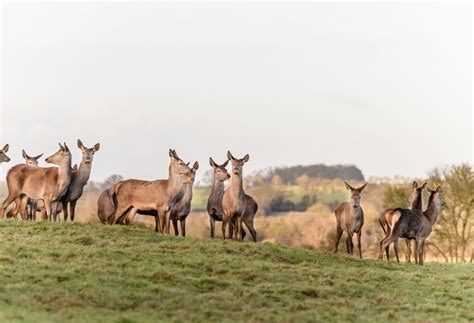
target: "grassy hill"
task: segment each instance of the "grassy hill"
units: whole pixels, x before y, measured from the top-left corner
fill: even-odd
[[[360,260],[340,254],[322,253],[312,250],[279,245],[240,243],[217,240],[167,237],[147,230],[131,227],[84,224],[0,221],[0,321],[62,321],[66,320],[82,322],[99,321],[133,322],[170,321],[228,321],[232,320],[273,321],[301,321],[318,320],[341,321],[386,321],[470,321],[474,320],[474,266],[470,264],[454,265],[430,263],[423,267],[370,260]]]

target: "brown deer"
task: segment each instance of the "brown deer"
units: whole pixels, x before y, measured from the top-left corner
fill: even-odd
[[[193,194],[193,186],[196,172],[199,167],[197,160],[193,165],[193,167],[189,169],[187,173],[183,175],[183,186],[184,194],[182,198],[172,207],[170,214],[170,221],[172,221],[174,230],[176,236],[179,235],[178,228],[178,220],[180,223],[181,230],[181,234],[184,238],[186,235],[186,219],[189,214],[191,210],[191,205]]]
[[[0,164],[2,163],[6,163],[10,161],[10,158],[5,154],[7,153],[9,149],[9,145],[7,143],[0,151]]]
[[[396,209],[387,209],[381,214],[379,218],[379,222],[383,230],[385,235],[389,235],[391,230],[390,223],[391,225],[393,217],[397,214]],[[420,201],[418,199],[419,195],[417,190],[421,188],[415,180],[412,185],[412,189],[408,197],[408,201],[411,206],[411,211],[418,207],[421,207],[418,205]],[[407,251],[407,262],[410,262],[411,254],[411,248],[409,239],[405,239]],[[398,240],[394,242],[394,249],[397,262],[399,262],[398,245]],[[389,247],[387,247],[386,252],[387,260],[389,260]]]
[[[249,154],[245,155],[243,159],[237,159],[233,157],[230,151],[228,151],[227,156],[230,161],[232,166],[231,181],[230,187],[225,190],[222,200],[222,209],[223,213],[222,220],[222,228],[223,238],[225,241],[225,232],[228,223],[229,225],[229,236],[231,240],[235,233],[235,239],[243,241],[244,237],[242,225],[242,221],[246,225],[251,235],[254,242],[257,242],[257,234],[254,225],[254,218],[258,209],[258,205],[253,198],[245,193],[243,187],[243,165],[249,161]]]
[[[433,190],[427,186],[427,189],[430,194],[428,201],[427,209],[422,214],[428,219],[430,226],[425,228],[426,239],[432,231],[432,228],[436,222],[439,216],[442,207],[445,206],[445,201],[441,194],[441,186],[439,186],[434,190]],[[421,257],[424,261],[425,252],[424,251],[424,244],[421,253]]]
[[[222,205],[222,200],[224,193],[224,182],[231,178],[227,171],[226,167],[229,161],[230,160],[226,160],[222,165],[219,165],[210,157],[209,161],[210,165],[213,169],[213,183],[211,189],[210,195],[208,199],[207,208],[209,216],[210,224],[210,234],[213,239],[215,235],[215,221],[222,221],[223,214]]]
[[[34,206],[36,205],[36,201],[28,198],[27,196],[23,196],[22,198],[18,197],[14,202],[16,206],[10,210],[7,214],[6,218],[17,218],[19,212],[23,221],[29,218]],[[28,155],[25,150],[22,150],[22,156],[24,159],[26,165],[37,167],[39,158],[41,158],[43,154],[38,155],[33,157]]]
[[[390,244],[395,242],[400,238],[411,239],[415,239],[415,249],[414,253],[415,259],[415,263],[422,265],[423,264],[423,260],[421,256],[425,241],[427,236],[431,230],[431,225],[428,219],[423,215],[422,206],[422,191],[426,186],[426,182],[420,187],[416,188],[415,206],[412,210],[399,208],[394,210],[394,213],[390,225],[391,230],[387,233],[386,237],[381,240],[380,245],[380,250],[379,259],[383,259],[383,252]],[[397,254],[398,252],[396,243],[394,247]]]
[[[58,201],[66,192],[71,179],[71,154],[69,149],[65,143],[64,145],[59,144],[60,148],[56,153],[46,159],[47,163],[56,165],[59,167],[48,167],[50,168],[35,167],[23,164],[17,165],[10,169],[7,175],[8,196],[4,201],[0,210],[0,218],[2,218],[7,207],[18,197],[25,195],[33,199],[42,199],[45,205],[47,217],[51,219],[52,209],[52,203]]]
[[[62,209],[64,213],[64,221],[67,221],[68,215],[68,202],[70,205],[70,209],[71,215],[70,217],[71,221],[74,221],[75,215],[75,211],[77,200],[82,196],[85,185],[86,186],[90,176],[94,154],[100,149],[100,143],[95,144],[92,148],[88,148],[83,145],[82,141],[78,138],[77,143],[78,148],[82,151],[82,159],[78,171],[72,171],[71,181],[68,187],[66,194],[62,197],[60,201],[62,204]]]
[[[359,255],[362,260],[361,239],[362,228],[364,223],[364,213],[360,204],[361,198],[361,193],[368,184],[368,182],[358,188],[354,188],[346,182],[344,182],[347,189],[351,191],[351,202],[342,203],[335,211],[336,220],[337,224],[336,231],[335,252],[337,252],[340,239],[345,230],[347,233],[346,245],[348,254],[353,255],[353,244],[352,237],[355,232],[357,235]]]
[[[133,219],[138,210],[149,211],[156,211],[157,215],[155,218],[155,231],[166,232],[170,212],[172,207],[183,197],[184,193],[182,188],[183,184],[182,176],[187,173],[189,168],[178,156],[174,150],[170,149],[169,154],[171,160],[169,166],[169,175],[168,179],[164,180],[146,181],[133,179],[122,181],[112,186],[111,191],[112,197],[115,207],[114,215],[109,223],[114,224],[128,211],[127,217]]]

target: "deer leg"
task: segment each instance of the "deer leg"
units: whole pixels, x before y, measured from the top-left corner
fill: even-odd
[[[153,231],[158,232],[159,232],[160,224],[160,220],[159,220],[160,218],[159,213],[161,213],[157,211],[157,215],[155,217],[155,230]]]
[[[353,255],[353,243],[352,238],[353,234],[352,232],[348,232],[348,236],[346,242],[348,246],[348,253],[351,255]]]
[[[52,218],[52,206],[53,208],[52,201],[49,199],[43,199],[45,210],[47,218],[51,220]]]
[[[338,246],[343,233],[343,229],[341,228],[339,224],[337,224],[336,233],[335,248],[335,252],[336,254],[338,250]]]
[[[419,252],[418,259],[418,263],[419,265],[423,265],[424,263],[423,255],[425,240],[425,238],[420,238],[419,242],[418,251]]]
[[[20,201],[19,212],[21,216],[22,220],[27,220],[27,211],[28,197],[24,196]]]
[[[169,224],[170,214],[170,210],[165,210],[165,211],[163,214],[163,216],[161,220],[160,218],[161,233],[166,234],[164,233],[169,234],[169,231],[167,231],[168,226],[167,223]]]
[[[242,223],[243,221],[242,216],[239,216],[237,219],[237,226],[236,231],[237,229],[239,234],[238,236],[238,240],[242,242],[243,242],[244,236],[245,235],[241,233],[246,231],[243,228]],[[236,238],[237,236],[237,231],[236,233]]]
[[[63,208],[64,220],[66,222],[68,218],[68,207],[67,202],[63,201],[62,204]]]
[[[222,239],[225,240],[226,236],[226,231],[227,223],[227,219],[226,221],[223,217],[222,226]]]
[[[399,260],[399,252],[398,254],[399,249],[398,247],[399,239],[396,239],[394,242],[394,250],[397,262],[397,263],[401,262]]]
[[[229,226],[229,239],[232,240],[234,239],[234,227],[235,219],[232,219],[228,222]]]
[[[244,221],[244,222],[252,237],[253,242],[257,243],[257,233],[254,227],[253,222],[254,221]],[[242,233],[244,233],[243,237],[245,237],[245,231]]]
[[[390,236],[389,237],[385,237],[380,243],[380,252],[379,259],[383,259],[383,250],[385,249],[392,243],[396,240],[398,239],[398,237]]]
[[[74,222],[75,216],[75,211],[77,200],[75,201],[71,201],[70,204],[71,220],[73,222]]]
[[[415,243],[414,252],[415,264],[418,264],[419,262],[418,256],[419,250],[419,238],[416,238]]]
[[[16,217],[19,211],[20,203],[20,198],[16,198],[14,202],[16,202],[15,203],[14,207],[10,209],[7,213],[6,218],[9,218]]]
[[[2,206],[0,210],[0,219],[3,219],[4,215],[4,213],[7,208],[16,198],[16,196],[12,195],[9,194],[2,204]]]
[[[357,231],[357,236],[358,244],[359,256],[361,260],[362,258],[361,242],[361,231],[362,233],[361,229],[358,233]]]
[[[174,218],[172,219],[173,225],[175,236],[178,236],[179,235],[178,226],[178,222],[177,218]]]
[[[112,225],[116,224],[120,217],[127,211],[129,207],[125,207],[121,205],[117,205],[114,216],[112,219],[113,220],[109,223]]]
[[[406,260],[409,264],[411,261],[411,241],[409,239],[405,239],[406,245]]]
[[[210,223],[210,234],[211,238],[214,238],[215,234],[215,221],[211,216],[209,217]]]
[[[185,232],[186,222],[186,218],[184,218],[180,220],[181,230],[181,234],[184,238],[186,235],[186,230]]]

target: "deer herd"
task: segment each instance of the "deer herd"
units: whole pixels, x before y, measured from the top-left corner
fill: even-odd
[[[88,149],[79,139],[76,144],[82,153],[82,158],[79,166],[72,166],[72,155],[66,143],[59,145],[59,150],[44,161],[57,167],[38,167],[38,161],[43,154],[31,157],[23,149],[22,153],[25,163],[14,166],[7,173],[8,194],[0,208],[0,218],[4,217],[5,211],[7,218],[17,218],[19,213],[22,220],[35,220],[38,211],[42,220],[57,221],[60,213],[64,214],[64,221],[74,221],[76,204],[82,195],[91,173],[94,154],[101,148],[99,143]],[[155,231],[169,234],[172,222],[175,235],[186,236],[186,219],[190,213],[195,176],[199,166],[197,161],[191,166],[183,161],[174,150],[170,148],[169,157],[168,178],[149,181],[133,179],[123,180],[102,192],[98,199],[98,217],[103,224],[131,224],[137,214],[155,217]],[[228,150],[226,162],[219,165],[210,157],[209,162],[213,170],[213,181],[207,205],[209,217],[211,238],[215,237],[215,221],[222,221],[222,237],[243,241],[246,235],[245,225],[253,241],[257,243],[257,233],[255,229],[254,221],[258,208],[256,201],[244,191],[243,180],[243,165],[249,161],[249,154],[240,159],[234,157]],[[385,210],[379,217],[379,222],[385,235],[379,246],[379,258],[383,259],[384,251],[389,261],[389,246],[393,244],[396,258],[399,263],[398,239],[404,238],[407,246],[407,260],[410,261],[411,248],[410,241],[415,240],[414,258],[416,263],[422,265],[424,260],[424,247],[444,203],[439,185],[435,190],[429,188],[426,183],[420,185],[414,181],[408,198],[411,205],[411,209],[399,208]],[[353,234],[357,235],[359,257],[362,258],[361,241],[362,228],[364,224],[364,212],[361,206],[361,196],[368,183],[354,189],[349,183],[344,182],[346,187],[351,193],[351,201],[343,203],[335,210],[336,226],[335,252],[337,252],[340,239],[345,230],[347,234],[346,245],[348,254],[353,254]],[[0,164],[9,162],[10,158],[6,155],[10,145],[5,145],[0,151]],[[426,210],[422,211],[423,199],[423,190],[426,188],[430,194]],[[230,161],[231,167],[230,175],[226,168]],[[230,184],[226,189],[224,182],[230,179]]]

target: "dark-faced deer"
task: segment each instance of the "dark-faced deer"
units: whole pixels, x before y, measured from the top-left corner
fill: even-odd
[[[428,226],[431,232],[431,226],[429,220],[423,215],[422,206],[422,192],[426,185],[426,183],[416,189],[416,207],[412,210],[399,208],[394,210],[394,214],[390,224],[391,231],[386,236],[380,243],[380,250],[379,259],[383,259],[383,251],[392,243],[397,242],[399,238],[403,238],[413,240],[415,240],[415,263],[422,265],[423,264],[423,260],[421,256],[424,245],[427,236]],[[397,254],[398,252],[398,248],[396,244],[393,244]]]
[[[410,207],[412,211],[416,209],[421,210],[422,206],[422,200],[420,200],[421,196],[424,186],[419,186],[415,180],[412,185],[411,191],[408,197],[408,202],[410,203]],[[393,218],[399,214],[397,209],[387,209],[381,214],[379,218],[379,222],[386,236],[390,235],[391,229],[392,229],[391,225]],[[410,262],[411,254],[411,247],[409,239],[405,239],[407,251],[407,261]],[[399,263],[398,243],[398,239],[394,243],[394,250],[397,261]],[[386,251],[387,260],[389,260],[389,248],[387,246]]]
[[[148,211],[156,211],[157,215],[155,219],[156,224],[155,231],[166,232],[170,209],[181,199],[184,194],[182,187],[183,183],[182,175],[186,174],[189,168],[178,156],[174,150],[170,149],[169,152],[170,159],[169,170],[169,175],[168,179],[164,180],[146,181],[133,179],[122,181],[112,186],[111,190],[112,198],[115,208],[114,216],[109,223],[114,225],[127,211],[129,219],[133,219],[135,215],[139,210]]]
[[[0,151],[0,164],[2,163],[6,163],[10,161],[10,158],[5,154],[7,153],[9,149],[9,145],[7,143]]]
[[[340,239],[345,230],[347,234],[346,244],[348,253],[352,255],[353,253],[353,244],[352,237],[354,233],[357,235],[359,255],[362,260],[361,239],[362,228],[364,223],[364,213],[360,204],[362,192],[367,185],[367,183],[358,188],[354,188],[346,182],[344,182],[347,189],[351,191],[351,202],[342,203],[335,211],[336,221],[337,222],[336,231],[335,252],[337,252]]]
[[[213,183],[211,189],[210,195],[208,199],[207,208],[209,216],[210,224],[210,234],[212,239],[215,235],[215,221],[222,221],[223,215],[222,204],[222,200],[224,193],[224,182],[231,178],[227,171],[226,167],[229,161],[230,160],[225,161],[222,165],[219,165],[210,157],[209,161],[210,165],[213,169]]]
[[[14,202],[16,206],[10,210],[7,214],[7,218],[13,218],[11,217],[17,218],[19,212],[22,219],[25,220],[30,218],[30,215],[33,211],[33,207],[36,207],[36,200],[31,199],[26,196],[21,197],[23,198],[17,197]],[[35,156],[29,156],[24,149],[22,152],[22,156],[24,159],[26,165],[37,167],[39,158],[41,158],[43,154]]]
[[[82,196],[84,188],[87,184],[90,177],[94,154],[100,149],[100,143],[95,144],[93,148],[88,148],[83,145],[82,141],[78,138],[77,143],[78,148],[82,151],[82,159],[78,170],[72,172],[71,181],[69,185],[66,193],[61,199],[62,207],[64,214],[64,221],[67,221],[68,215],[68,202],[70,206],[70,215],[71,221],[74,221],[75,215],[75,211],[77,200]]]
[[[237,159],[233,157],[230,151],[228,151],[227,156],[230,161],[232,166],[231,181],[230,187],[225,190],[222,200],[222,207],[223,213],[222,222],[222,229],[223,239],[225,239],[225,234],[227,223],[229,226],[229,236],[231,240],[235,233],[235,238],[243,241],[244,237],[242,225],[242,221],[246,225],[255,243],[257,240],[257,234],[254,225],[254,218],[258,209],[258,205],[253,198],[245,193],[243,187],[243,166],[249,159],[249,154],[245,155],[243,159]]]
[[[2,218],[7,207],[17,198],[25,195],[33,199],[39,199],[43,200],[46,209],[47,217],[51,219],[52,209],[52,203],[57,201],[65,194],[71,179],[71,154],[66,144],[63,145],[59,144],[60,148],[56,153],[46,159],[47,163],[57,165],[58,167],[43,168],[23,164],[17,165],[10,169],[7,175],[8,196],[4,201],[0,210],[0,218]]]
[[[181,234],[184,238],[186,235],[186,219],[189,214],[191,210],[191,205],[193,194],[193,186],[196,172],[199,167],[197,160],[193,165],[193,167],[189,169],[187,173],[182,175],[183,181],[183,186],[184,194],[180,200],[172,207],[170,214],[170,221],[172,221],[174,230],[176,236],[179,234],[178,229],[178,220],[180,223],[181,230]]]

